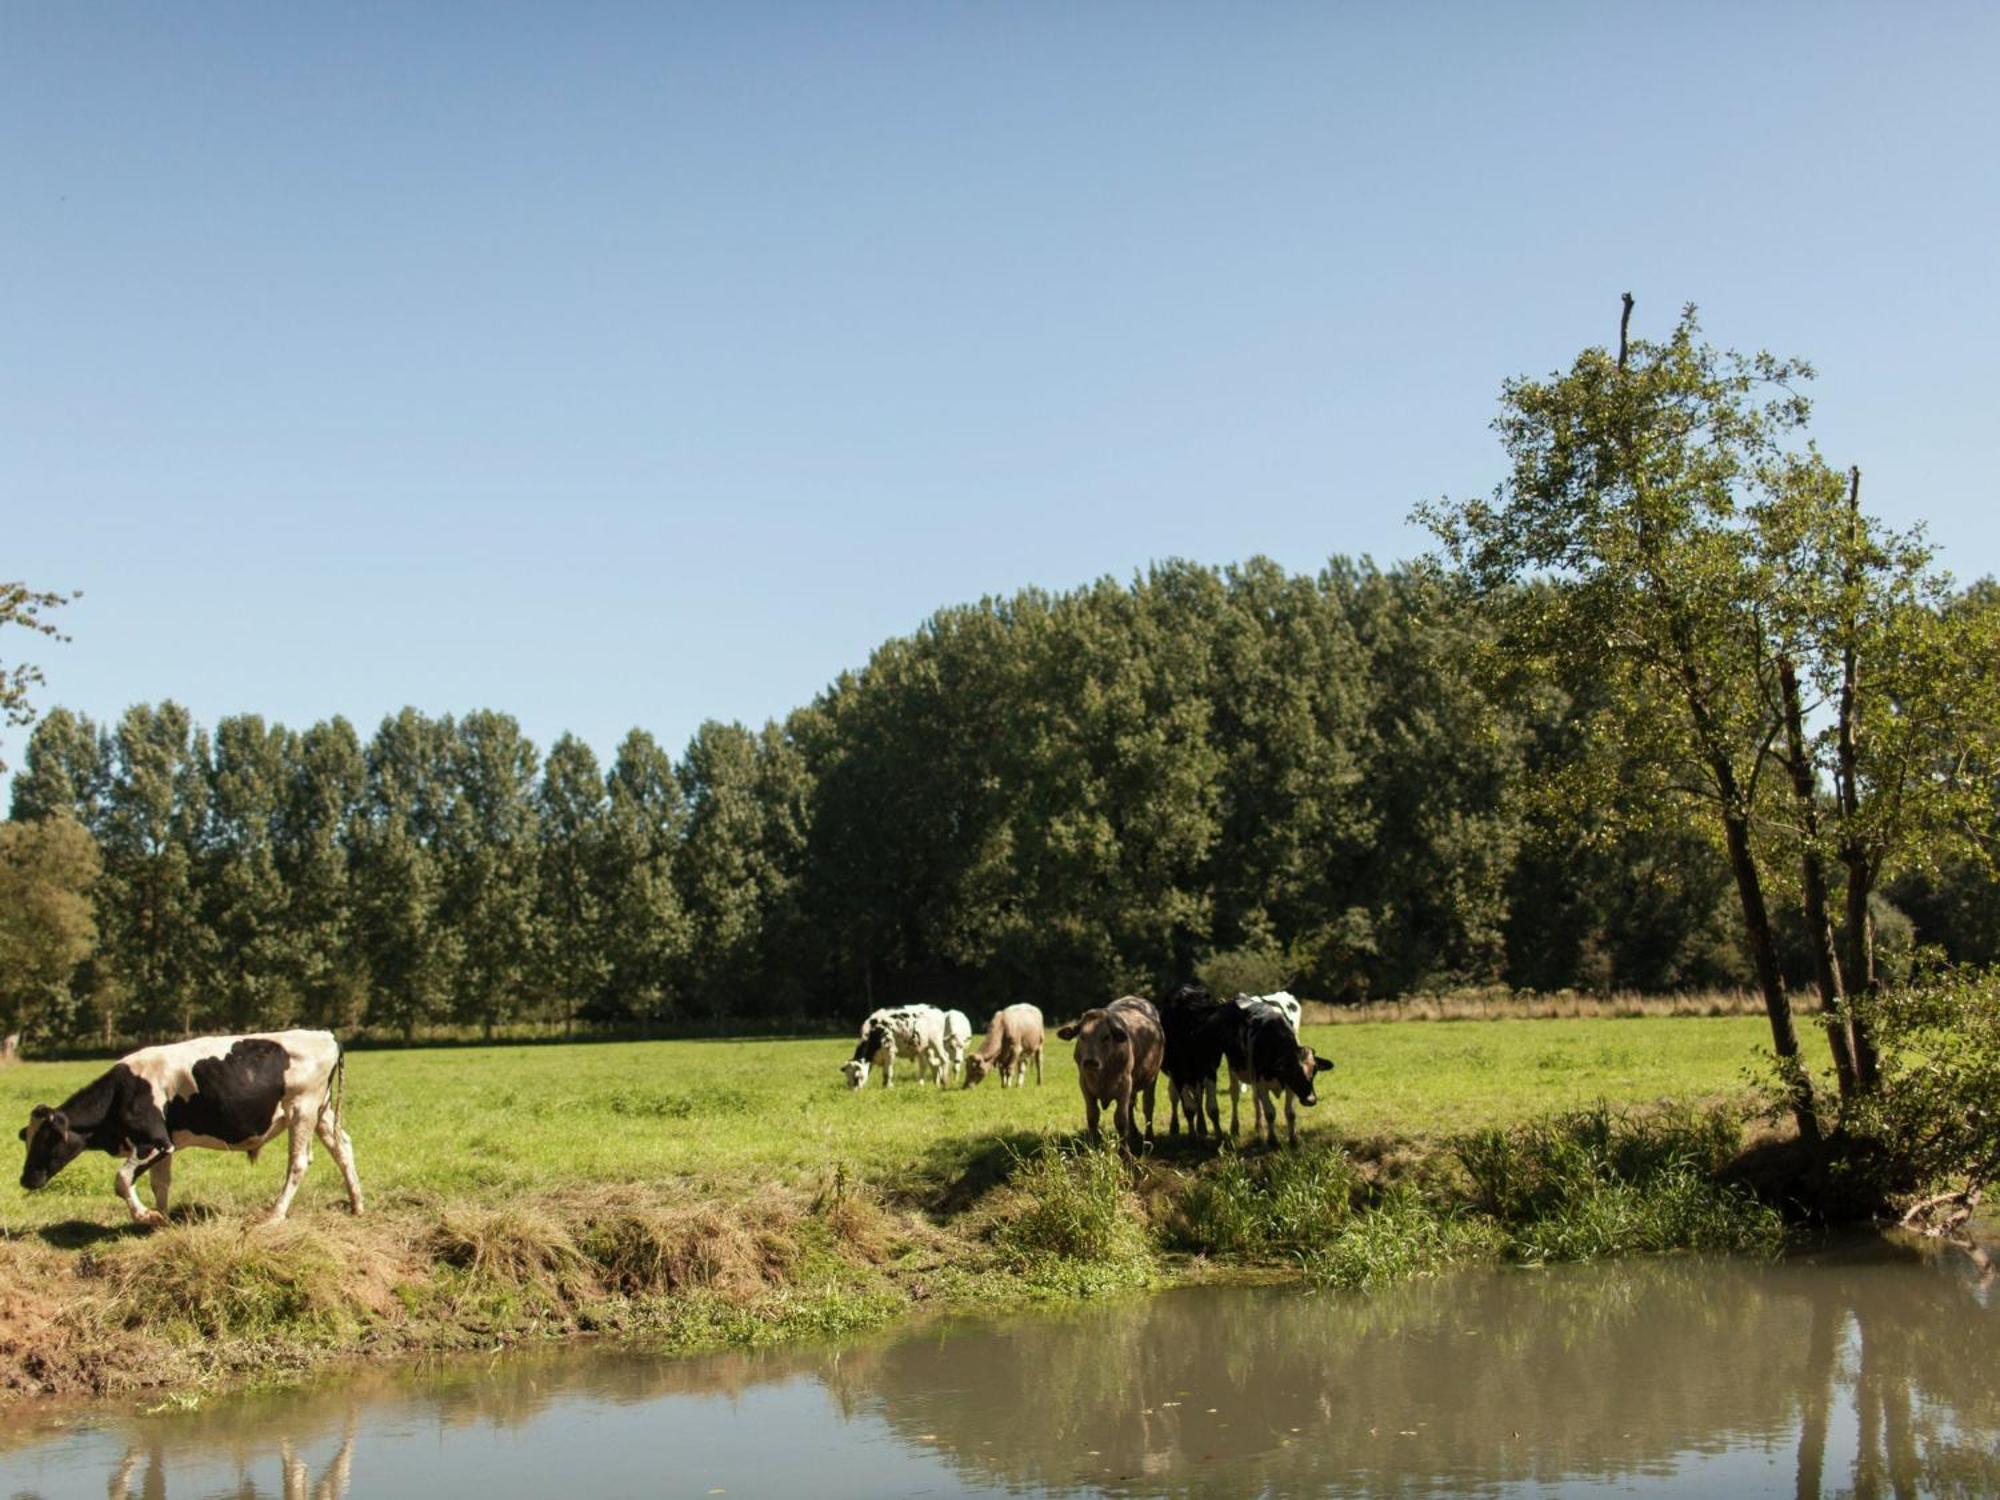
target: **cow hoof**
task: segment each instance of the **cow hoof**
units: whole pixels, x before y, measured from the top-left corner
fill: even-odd
[[[155,1210],[147,1210],[134,1217],[135,1225],[149,1230],[168,1226],[168,1221],[165,1215]]]

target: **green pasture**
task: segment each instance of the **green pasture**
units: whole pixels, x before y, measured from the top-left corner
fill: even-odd
[[[731,1197],[769,1183],[812,1185],[837,1173],[925,1195],[954,1178],[997,1138],[1022,1140],[1081,1129],[1080,1101],[1069,1044],[1050,1041],[1043,1088],[938,1090],[899,1080],[894,1090],[849,1091],[838,1071],[852,1044],[826,1037],[801,1040],[717,1040],[352,1051],[346,1079],[346,1113],[371,1203],[384,1208],[635,1182],[679,1181],[702,1192]],[[1302,1141],[1444,1136],[1604,1100],[1618,1106],[1743,1094],[1769,1037],[1760,1017],[1668,1017],[1306,1027],[1306,1039],[1339,1064],[1316,1109],[1300,1111]],[[0,1179],[0,1227],[11,1229],[73,1219],[115,1224],[125,1212],[111,1195],[112,1159],[89,1153],[37,1195],[22,1192],[14,1165]],[[283,1143],[278,1141],[252,1166],[241,1157],[194,1150],[176,1161],[175,1201],[247,1216],[268,1205],[283,1177]],[[24,1063],[0,1071],[0,1116],[11,1137],[36,1103],[57,1103],[103,1068],[103,1063]],[[294,1213],[328,1213],[344,1201],[332,1165],[319,1150]],[[1156,1119],[1164,1137],[1167,1108],[1162,1094]]]

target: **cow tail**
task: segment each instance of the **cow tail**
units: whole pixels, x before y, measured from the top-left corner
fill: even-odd
[[[345,1055],[343,1050],[337,1056],[329,1083],[327,1096],[322,1105],[320,1116],[323,1120],[330,1105],[332,1109],[335,1129],[344,1128],[344,1091]]]

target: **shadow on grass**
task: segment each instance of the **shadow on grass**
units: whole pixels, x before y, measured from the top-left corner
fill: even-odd
[[[56,1249],[67,1250],[82,1250],[110,1242],[142,1235],[148,1231],[129,1220],[111,1224],[79,1220],[65,1220],[10,1234],[9,1238],[24,1239],[32,1236]]]
[[[962,1212],[990,1191],[1010,1181],[1022,1160],[1032,1155],[1048,1141],[1062,1138],[1020,1130],[974,1137],[945,1139],[934,1142],[912,1167],[908,1184],[925,1209],[946,1218]]]

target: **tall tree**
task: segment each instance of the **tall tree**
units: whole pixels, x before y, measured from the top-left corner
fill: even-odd
[[[1560,658],[1593,656],[1623,677],[1624,690],[1600,726],[1608,733],[1659,735],[1691,772],[1677,784],[1706,804],[1721,824],[1752,960],[1801,1137],[1817,1143],[1820,1131],[1778,953],[1754,829],[1778,728],[1766,625],[1769,580],[1746,522],[1746,507],[1764,497],[1787,438],[1805,426],[1810,408],[1798,388],[1812,373],[1801,361],[1718,352],[1703,342],[1691,307],[1664,343],[1630,340],[1622,324],[1619,354],[1588,348],[1565,373],[1507,383],[1497,424],[1512,462],[1511,475],[1491,500],[1441,504],[1420,510],[1474,586],[1495,601],[1526,579],[1547,576],[1552,587],[1515,593],[1510,622],[1510,649]],[[1645,712],[1663,701],[1677,706],[1671,717]]]
[[[454,727],[449,717],[433,721],[410,707],[384,720],[367,749],[368,795],[355,837],[355,917],[370,979],[369,1019],[413,1035],[419,1027],[446,1019],[462,945],[443,915],[444,880],[438,847],[453,801],[450,756]]]
[[[112,737],[113,759],[99,836],[104,865],[98,910],[109,959],[127,996],[122,1024],[129,1034],[158,1038],[192,1033],[210,991],[216,942],[201,910],[197,860],[208,814],[207,735],[195,730],[185,709],[169,701],[156,706],[138,705],[126,711]]]
[[[365,968],[357,937],[354,848],[362,837],[360,822],[367,785],[366,763],[356,732],[343,717],[311,726],[291,742],[274,837],[275,860],[289,901],[287,916],[287,972],[304,1017],[317,1025],[347,1029],[361,1021],[366,997]]]
[[[448,758],[454,794],[440,831],[441,866],[444,878],[443,915],[459,936],[460,954],[452,1007],[458,1021],[478,1024],[489,1036],[502,1020],[527,1016],[535,986],[535,956],[538,949],[535,782],[539,756],[511,716],[482,709],[459,720]]]
[[[63,1037],[72,1033],[73,974],[95,946],[98,934],[89,892],[102,870],[96,844],[88,832],[70,816],[59,813],[33,821],[10,821],[0,825],[0,1036],[39,1032]]]
[[[280,726],[267,726],[259,715],[240,715],[217,722],[209,774],[208,814],[197,870],[207,923],[219,956],[208,1004],[216,1023],[232,1032],[272,1029],[297,1020],[296,995],[290,985],[293,955],[289,922],[290,899],[277,858],[277,833],[293,750],[293,736]]]
[[[569,1025],[578,1015],[602,1015],[612,963],[609,939],[610,832],[608,792],[593,751],[573,736],[563,734],[550,749],[536,799],[540,845],[537,872],[540,987]]]
[[[649,733],[635,729],[621,742],[608,776],[603,885],[607,927],[604,960],[607,970],[594,1019],[652,1021],[670,1017],[677,1009],[678,986],[687,973],[688,924],[675,881],[675,864],[685,821],[684,797],[671,760]]]

